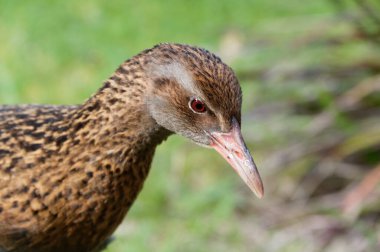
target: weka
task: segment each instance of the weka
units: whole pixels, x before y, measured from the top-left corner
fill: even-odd
[[[258,197],[263,196],[263,185],[252,158],[244,142],[240,132],[242,93],[237,79],[232,70],[215,55],[203,49],[179,44],[160,44],[124,62],[96,93],[82,105],[74,106],[29,105],[17,106],[0,106],[0,251],[97,251],[121,222],[137,196],[148,174],[156,146],[173,133],[177,133],[203,146],[215,148],[231,165]]]

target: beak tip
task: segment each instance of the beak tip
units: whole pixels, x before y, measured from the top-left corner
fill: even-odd
[[[256,196],[260,199],[262,199],[264,196],[264,191],[259,191],[261,192],[256,192]]]
[[[255,174],[251,180],[250,179],[246,180],[246,183],[249,187],[259,199],[262,199],[264,195],[264,188],[263,183],[259,174],[257,171],[257,169],[255,169]]]
[[[264,196],[264,191],[263,184],[261,183],[258,185],[260,186],[254,187],[253,191],[257,198],[262,199]]]

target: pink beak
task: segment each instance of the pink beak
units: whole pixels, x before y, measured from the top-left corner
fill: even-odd
[[[226,133],[214,132],[210,132],[211,137],[212,141],[210,145],[219,153],[223,156],[232,167],[239,175],[252,191],[255,193],[258,198],[262,198],[264,194],[264,190],[262,181],[258,172],[257,168],[249,151],[247,148],[242,136],[239,124],[235,118],[233,118],[232,123],[232,128],[230,132]]]

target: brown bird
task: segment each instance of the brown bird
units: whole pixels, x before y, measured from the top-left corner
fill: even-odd
[[[253,160],[245,144],[240,131],[242,93],[237,79],[232,70],[215,55],[201,48],[178,44],[160,44],[137,55],[123,63],[95,94],[82,105],[74,106],[31,105],[13,106],[0,106],[0,251],[97,251],[121,222],[137,196],[148,174],[156,146],[173,133],[179,134],[202,146],[214,148],[223,156],[258,197],[263,196],[263,185]]]

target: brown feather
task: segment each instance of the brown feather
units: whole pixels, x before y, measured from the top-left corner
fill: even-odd
[[[123,219],[141,189],[149,170],[156,146],[164,140],[174,131],[184,135],[201,144],[207,144],[200,126],[219,129],[226,132],[230,127],[230,118],[235,117],[240,121],[241,94],[240,87],[232,70],[217,57],[205,50],[189,46],[176,44],[162,44],[143,52],[122,64],[116,71],[93,96],[82,105],[74,106],[29,105],[19,106],[0,106],[0,251],[96,251],[113,232]],[[188,109],[188,99],[191,94],[169,76],[157,78],[151,71],[152,66],[169,64],[173,62],[181,64],[191,76],[210,108],[209,116],[198,118]],[[150,106],[159,111],[157,115],[152,112]]]

